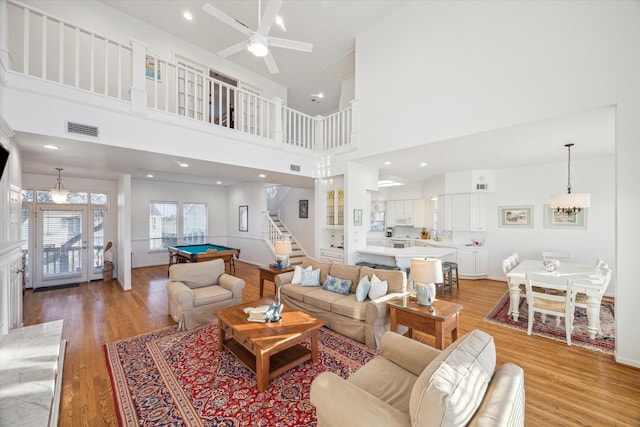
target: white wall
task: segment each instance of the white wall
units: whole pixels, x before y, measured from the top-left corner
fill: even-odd
[[[606,237],[614,242],[617,258],[613,267],[617,278],[616,299],[616,360],[640,367],[640,345],[635,326],[640,304],[640,288],[634,285],[640,274],[640,266],[637,262],[637,239],[640,234],[640,224],[631,213],[640,210],[640,198],[635,187],[640,180],[637,160],[640,156],[640,122],[640,88],[638,81],[640,70],[640,1],[566,1],[544,2],[529,1],[507,2],[500,1],[458,2],[433,1],[429,2],[411,2],[379,24],[371,27],[356,40],[356,95],[361,107],[360,139],[368,142],[360,147],[369,154],[385,151],[389,140],[395,141],[398,149],[514,125],[608,105],[616,105],[615,235]],[[380,93],[384,93],[384,102],[380,102]],[[389,109],[389,104],[403,108]]]
[[[168,264],[168,251],[149,251],[149,204],[153,201],[178,202],[178,213],[182,212],[184,202],[199,203],[206,203],[208,208],[208,234],[207,243],[226,245],[227,223],[228,219],[227,202],[227,188],[223,186],[191,185],[171,182],[137,179],[132,179],[131,221],[132,227],[133,267],[139,267],[164,264]],[[180,220],[177,226],[181,229],[183,224]],[[180,240],[178,244],[184,244]]]
[[[345,199],[345,264],[354,264],[358,261],[357,250],[364,249],[367,245],[367,235],[369,228],[369,220],[371,209],[371,198],[368,192],[377,190],[378,174],[378,169],[353,162],[347,163],[347,172],[344,177]],[[362,210],[363,217],[361,226],[354,225],[354,209]]]
[[[314,224],[316,223],[315,208],[315,192],[313,188],[301,188],[279,187],[279,201],[280,219],[287,228],[296,239],[307,255],[315,258],[315,229]],[[299,200],[308,200],[308,218],[299,218]]]
[[[121,273],[118,277],[118,281],[124,291],[132,289],[132,276],[131,272],[133,252],[132,245],[132,217],[131,213],[132,197],[132,181],[131,176],[127,174],[123,174],[118,178],[117,185],[117,201],[118,209],[117,213],[118,219],[118,237],[115,244],[119,249],[117,256],[118,263]]]
[[[20,234],[19,223],[14,225],[10,219],[10,195],[11,189],[21,189],[22,183],[21,153],[13,140],[8,137],[7,133],[12,133],[10,129],[0,126],[0,142],[10,153],[4,171],[0,180],[0,192],[1,196],[0,203],[0,218],[2,218],[0,229],[0,241],[13,240]],[[0,115],[1,126],[4,122]]]

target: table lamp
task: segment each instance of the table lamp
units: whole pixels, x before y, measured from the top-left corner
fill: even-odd
[[[411,261],[410,279],[413,281],[413,285],[416,293],[418,304],[427,306],[432,310],[431,306],[435,298],[436,290],[436,283],[443,283],[442,261],[437,258],[413,258]]]
[[[275,241],[275,248],[276,260],[274,266],[276,268],[289,268],[289,256],[292,252],[292,248],[291,241]]]

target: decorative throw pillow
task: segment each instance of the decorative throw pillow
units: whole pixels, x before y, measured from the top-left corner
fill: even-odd
[[[295,284],[297,285],[301,284],[302,278],[302,271],[305,270],[312,271],[312,267],[310,266],[309,266],[304,269],[300,266],[295,266],[293,277],[291,281],[291,284]]]
[[[309,287],[320,286],[320,269],[312,270],[311,271],[304,269],[302,272],[302,277],[300,285],[305,287]]]
[[[323,289],[326,290],[344,295],[348,295],[349,294],[352,282],[351,280],[342,279],[328,275],[327,275],[323,285]]]
[[[371,280],[371,286],[368,293],[368,297],[372,300],[376,299],[383,296],[387,294],[388,286],[387,281],[382,281],[374,274]]]
[[[362,302],[366,299],[370,289],[371,285],[369,278],[365,274],[360,280],[357,286],[356,291],[356,301],[358,302]]]

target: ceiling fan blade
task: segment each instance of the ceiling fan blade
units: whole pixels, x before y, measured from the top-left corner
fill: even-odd
[[[202,8],[206,12],[223,22],[244,34],[249,37],[253,32],[248,28],[241,24],[237,21],[231,17],[208,3],[205,3]]]
[[[275,47],[284,48],[301,51],[307,52],[311,52],[313,48],[313,44],[311,43],[296,41],[292,40],[273,37],[268,37],[268,42],[270,47]]]
[[[271,74],[275,74],[279,73],[279,70],[271,53],[270,51],[264,58],[264,60]]]
[[[282,0],[270,0],[267,5],[261,19],[257,32],[267,35],[269,32],[283,3]]]
[[[220,57],[225,58],[242,51],[246,49],[247,44],[246,40],[236,44],[222,50],[216,53],[220,56]]]

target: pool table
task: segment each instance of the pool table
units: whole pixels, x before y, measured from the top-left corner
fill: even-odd
[[[207,244],[184,245],[168,246],[169,256],[169,267],[173,264],[181,262],[194,262],[207,261],[220,258],[224,260],[225,264],[229,264],[229,273],[235,273],[234,257],[239,258],[240,249],[233,248],[217,245],[207,243]]]

